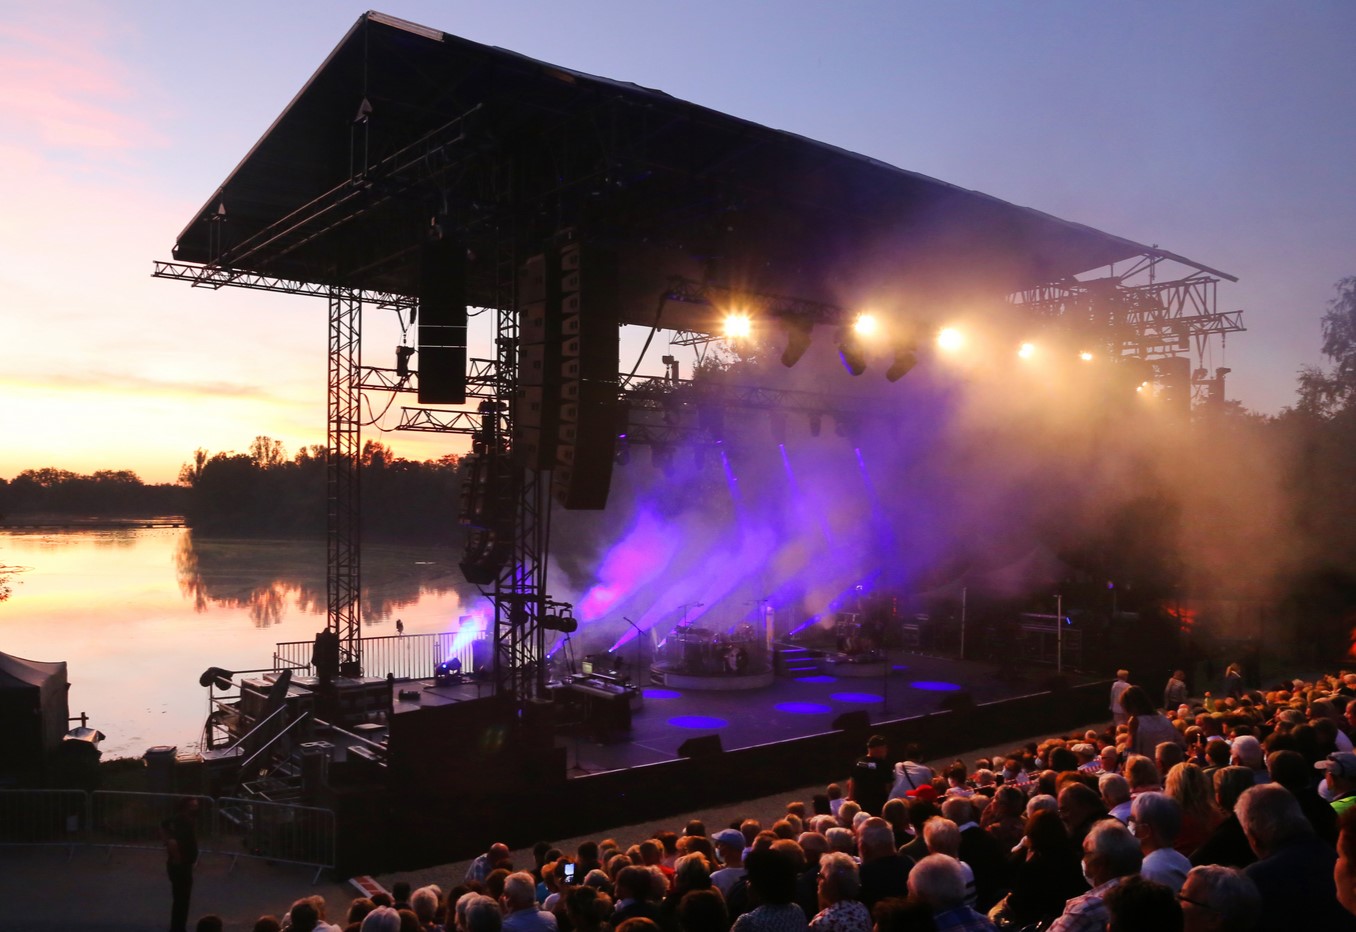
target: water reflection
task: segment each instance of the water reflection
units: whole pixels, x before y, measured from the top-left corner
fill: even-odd
[[[201,538],[189,532],[181,536],[173,555],[176,577],[180,592],[199,614],[216,606],[243,609],[257,628],[279,624],[291,607],[305,616],[327,614],[326,545],[323,541],[256,541]],[[361,588],[360,616],[369,627],[392,623],[395,611],[416,604],[426,595],[441,595],[467,588],[455,571],[454,555],[400,547],[377,547],[364,554],[363,576],[372,581]]]

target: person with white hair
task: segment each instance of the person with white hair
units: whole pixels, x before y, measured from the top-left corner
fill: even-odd
[[[965,880],[960,861],[943,854],[930,854],[917,862],[909,874],[908,887],[910,896],[925,903],[932,911],[935,928],[962,932],[991,932],[996,928],[986,917],[965,905]],[[928,824],[939,820],[931,819]]]
[[[1109,814],[1123,823],[1129,823],[1132,801],[1129,784],[1122,774],[1111,772],[1101,774],[1098,783],[1098,787]]]
[[[360,932],[399,932],[401,925],[401,919],[398,911],[390,907],[377,907],[365,916],[360,927]]]
[[[1147,791],[1134,799],[1129,827],[1140,843],[1144,856],[1140,871],[1143,876],[1169,887],[1175,895],[1180,890],[1191,867],[1190,860],[1173,847],[1183,822],[1181,808],[1175,799],[1163,793]]]
[[[977,901],[975,876],[972,867],[960,859],[961,834],[956,823],[944,817],[933,817],[924,824],[923,835],[930,855],[943,855],[955,859],[960,866],[964,887],[962,902],[969,907],[974,907]]]
[[[858,897],[861,889],[858,867],[851,857],[840,852],[831,852],[820,858],[818,878],[820,909],[809,922],[810,932],[871,932],[872,923],[870,912]]]
[[[1254,783],[1259,785],[1271,782],[1270,774],[1266,767],[1264,750],[1257,738],[1251,735],[1240,735],[1233,740],[1231,747],[1231,765],[1246,767],[1253,771]]]
[[[1104,932],[1110,917],[1103,898],[1125,878],[1138,873],[1142,860],[1141,845],[1123,824],[1113,819],[1105,819],[1096,823],[1083,841],[1083,872],[1091,887],[1087,893],[1069,900],[1063,912],[1050,928],[1048,932]]]
[[[516,872],[509,875],[505,880],[501,901],[504,913],[503,928],[507,932],[556,932],[558,925],[554,914],[538,909],[535,879],[528,872]]]
[[[1259,860],[1243,869],[1259,890],[1262,904],[1257,932],[1284,932],[1299,929],[1345,930],[1356,929],[1356,918],[1342,908],[1337,899],[1334,870],[1337,859],[1335,850],[1318,838],[1294,796],[1281,785],[1269,784],[1250,787],[1239,798],[1235,810],[1249,843]]]
[[[1261,903],[1260,895],[1251,880],[1239,869],[1217,865],[1196,866],[1188,873],[1178,899],[1183,911],[1184,932],[1249,932],[1254,928]]]

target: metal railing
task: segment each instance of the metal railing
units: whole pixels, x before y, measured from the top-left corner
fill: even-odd
[[[113,848],[159,849],[163,844],[161,827],[188,794],[61,790],[0,790],[0,846],[81,846]],[[323,870],[335,867],[336,823],[333,810],[239,798],[196,796],[201,801],[195,823],[200,853],[268,860],[316,867],[316,880]]]
[[[432,634],[393,635],[361,638],[360,651],[364,675],[371,677],[384,677],[392,674],[398,679],[432,678],[436,665],[454,656],[453,647],[456,636],[452,631]],[[314,641],[279,642],[275,645],[274,660],[275,668],[310,669]],[[465,669],[471,669],[471,656],[469,642],[457,653]]]

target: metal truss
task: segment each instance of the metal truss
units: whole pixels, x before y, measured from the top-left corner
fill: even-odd
[[[204,287],[216,290],[226,286],[281,293],[329,298],[335,289],[330,285],[284,279],[230,268],[173,262],[154,261],[152,277],[187,282],[194,287]],[[417,299],[389,292],[356,290],[350,292],[364,303],[382,309],[408,309],[417,306]]]
[[[327,546],[329,571],[327,575],[327,627],[340,637],[341,669],[356,676],[361,670],[360,603],[361,559],[360,532],[360,393],[357,376],[361,363],[361,299],[354,291],[332,289],[329,299],[329,334],[327,454]]]
[[[395,369],[375,367],[361,367],[359,374],[359,386],[362,390],[415,393],[418,389],[418,374],[412,370],[404,377]],[[494,399],[500,396],[500,384],[497,361],[473,358],[468,360],[467,397],[479,399]]]

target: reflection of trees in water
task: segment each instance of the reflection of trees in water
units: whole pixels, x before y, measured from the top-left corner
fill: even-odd
[[[246,609],[252,621],[261,628],[281,622],[291,603],[298,612],[323,616],[327,613],[326,548],[324,541],[219,540],[197,537],[185,532],[175,549],[174,558],[178,588],[198,613],[215,606]],[[388,622],[395,610],[417,603],[425,595],[443,593],[465,587],[456,571],[448,569],[456,562],[450,552],[445,560],[428,561],[429,552],[408,547],[370,547],[364,554],[361,613],[364,619],[377,624]]]

